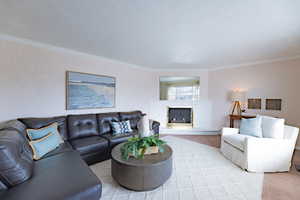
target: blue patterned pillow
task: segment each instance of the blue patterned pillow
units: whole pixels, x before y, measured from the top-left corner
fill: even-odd
[[[111,122],[112,129],[113,131],[113,135],[117,135],[127,133],[133,132],[132,128],[131,130],[130,122],[128,119],[127,121],[115,122]]]

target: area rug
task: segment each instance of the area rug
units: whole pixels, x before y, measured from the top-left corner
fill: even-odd
[[[153,191],[147,192],[136,192],[125,189],[120,186],[112,179],[111,174],[110,160],[93,165],[91,167],[95,174],[99,177],[103,184],[103,188],[101,200],[257,200],[261,199],[263,183],[263,173],[252,173],[246,172],[238,167],[222,156],[219,149],[187,140],[170,136],[163,138],[172,148],[174,152],[173,157],[173,172],[171,177],[165,184]]]

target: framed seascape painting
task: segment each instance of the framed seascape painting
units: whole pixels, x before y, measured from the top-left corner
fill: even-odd
[[[115,97],[116,79],[113,77],[98,75],[68,71],[67,70],[66,83],[66,106],[67,110],[82,109],[107,108],[115,107]]]

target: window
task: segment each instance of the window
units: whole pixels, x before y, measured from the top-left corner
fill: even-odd
[[[160,77],[159,83],[160,85],[160,100],[175,100],[192,101],[196,101],[200,99],[200,78],[195,76],[194,78],[193,76],[187,77],[180,77],[168,76],[167,76]]]
[[[197,86],[191,85],[193,86],[172,86],[168,88],[168,99],[171,100],[198,100],[199,98],[199,87]]]

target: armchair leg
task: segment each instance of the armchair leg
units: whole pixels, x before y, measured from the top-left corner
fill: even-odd
[[[298,172],[300,172],[300,164],[295,164],[295,167]]]

